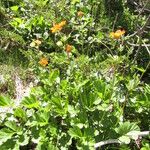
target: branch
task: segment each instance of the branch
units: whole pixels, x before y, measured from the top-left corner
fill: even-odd
[[[138,33],[141,35],[149,23],[150,19],[150,15],[149,15],[144,25],[140,28]]]
[[[146,44],[144,43],[146,42],[142,41],[146,49],[150,56],[150,51],[148,47],[149,47],[150,46],[150,44]],[[148,46],[148,45],[149,45],[149,46]]]
[[[150,134],[150,131],[144,131],[142,132],[138,132],[140,133],[136,135],[140,136],[146,136]],[[131,136],[133,135],[129,134],[127,135]]]
[[[99,147],[102,147],[104,145],[117,143],[118,144],[122,144],[122,142],[117,139],[110,139],[108,140],[102,141],[95,144],[94,147],[95,149]],[[138,132],[140,133],[136,135],[138,136],[146,136],[150,134],[150,131],[144,131],[142,132]]]
[[[122,144],[121,143],[118,139],[110,139],[108,140],[99,142],[94,145],[94,148],[96,148],[100,147],[104,145],[116,143],[118,144]]]
[[[139,30],[134,32],[134,33],[127,37],[129,37],[130,38],[135,36],[136,35],[142,35],[142,34],[147,26],[150,20],[150,15],[149,15],[145,23]]]
[[[131,46],[138,47],[139,46],[146,47],[150,47],[150,44],[146,44],[144,43],[140,45],[141,44],[137,44],[131,43],[127,41],[127,45],[128,44]]]
[[[141,10],[139,10],[138,9],[139,13],[137,18],[143,13],[149,1],[150,0],[147,0],[144,6],[140,6],[141,8]]]

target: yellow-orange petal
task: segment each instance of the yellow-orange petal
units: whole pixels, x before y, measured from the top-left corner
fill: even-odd
[[[63,27],[58,24],[55,25],[50,29],[52,33],[55,33],[61,30],[62,28]]]
[[[57,30],[53,27],[50,29],[52,33],[55,33]]]
[[[119,29],[114,32],[116,33],[121,33],[121,30]]]
[[[66,25],[66,20],[65,20],[61,22],[60,21],[59,26],[61,26],[62,27]]]
[[[115,39],[119,39],[122,35],[121,33],[114,33],[114,37]]]
[[[114,33],[118,33],[122,35],[125,34],[125,30],[124,29],[122,30],[118,29],[120,30],[118,30]]]
[[[58,30],[54,27],[53,27],[50,29],[52,33],[58,32],[56,31]]]
[[[125,34],[126,31],[124,29],[120,31],[123,33],[121,34]]]

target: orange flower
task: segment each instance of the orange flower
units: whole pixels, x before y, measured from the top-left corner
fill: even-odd
[[[63,21],[59,23],[54,25],[51,29],[50,29],[52,33],[55,33],[62,30],[63,26],[67,25],[66,24],[66,21]]]
[[[72,45],[67,44],[66,47],[66,49],[65,49],[67,53],[71,52],[72,48],[73,48]]]
[[[85,14],[81,11],[78,11],[77,14],[78,17],[81,17]]]
[[[39,64],[45,67],[48,63],[48,59],[46,58],[41,58],[39,62]]]
[[[62,30],[62,27],[58,24],[54,25],[51,29],[51,32],[54,33],[55,33]]]
[[[124,29],[122,30],[117,30],[116,32],[112,32],[110,33],[110,37],[115,38],[113,39],[118,39],[123,35],[125,34],[125,30]]]

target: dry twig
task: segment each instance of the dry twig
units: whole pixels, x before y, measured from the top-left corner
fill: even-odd
[[[117,143],[118,144],[122,144],[122,142],[117,139],[110,139],[108,140],[102,141],[95,144],[94,146],[95,150],[96,148],[104,146],[104,145]],[[150,134],[150,131],[142,131],[144,132],[140,132],[138,135],[139,137],[146,136]],[[128,135],[129,137],[129,134]],[[132,136],[132,135],[131,134],[131,136]]]

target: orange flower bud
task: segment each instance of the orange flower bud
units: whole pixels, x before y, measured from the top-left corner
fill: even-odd
[[[81,17],[85,14],[81,11],[78,11],[77,14],[78,17]]]
[[[41,41],[37,39],[38,40],[33,41],[37,44],[38,47],[42,42]]]
[[[66,47],[66,49],[65,49],[67,53],[71,52],[72,48],[73,48],[72,45],[67,44]]]

